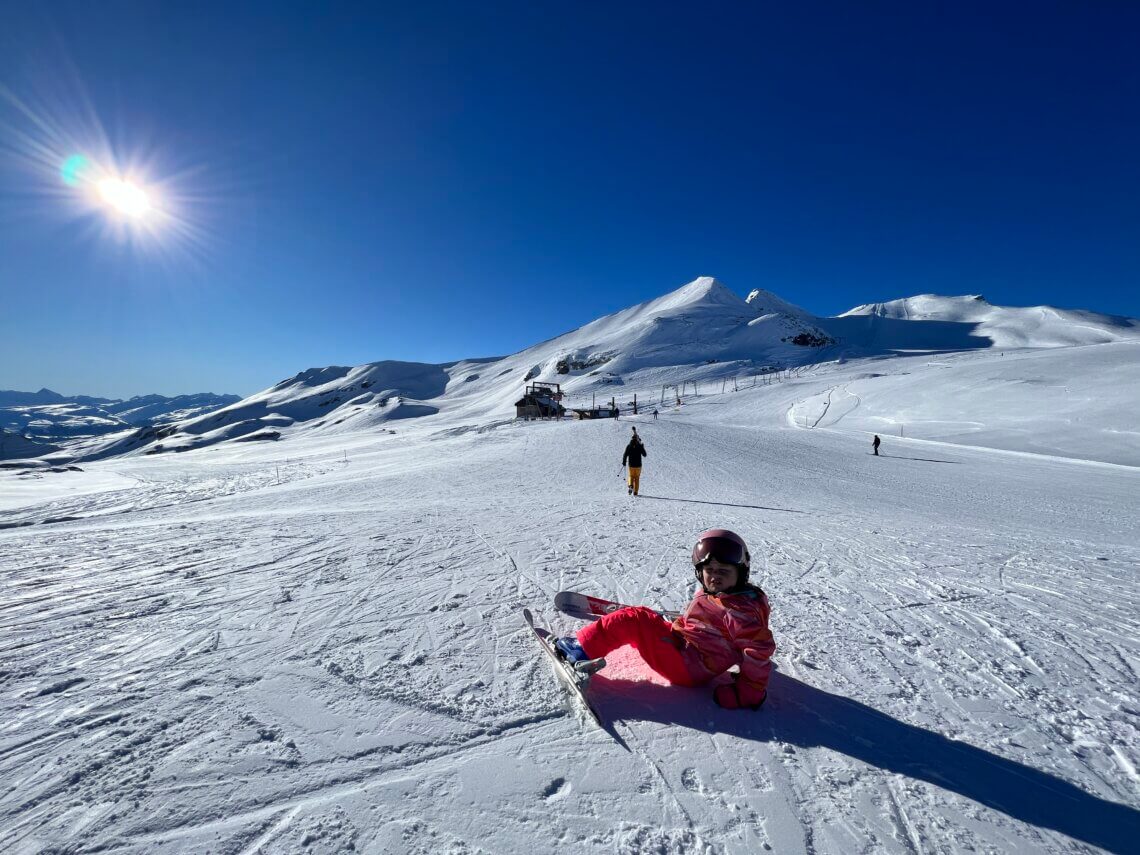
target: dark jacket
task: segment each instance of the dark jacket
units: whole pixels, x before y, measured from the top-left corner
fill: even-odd
[[[648,454],[646,449],[641,443],[639,439],[631,439],[624,452],[622,462],[623,466],[627,464],[631,467],[638,468],[642,467],[642,458]]]

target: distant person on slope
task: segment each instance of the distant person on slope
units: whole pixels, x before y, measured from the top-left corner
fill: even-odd
[[[872,445],[873,445],[874,456],[879,456],[879,449],[881,442],[880,437],[876,434],[874,437]]]
[[[700,534],[691,556],[700,589],[682,615],[670,624],[651,608],[636,606],[623,608],[606,615],[573,635],[556,640],[555,648],[571,662],[600,658],[626,644],[632,645],[652,669],[675,684],[685,686],[705,685],[734,666],[739,666],[739,674],[714,689],[714,701],[723,708],[757,710],[765,701],[775,643],[768,625],[770,606],[764,591],[749,583],[750,555],[743,539],[731,531],[713,528]]]
[[[635,428],[633,428],[632,438],[626,447],[622,459],[622,467],[628,465],[628,493],[637,497],[639,491],[640,476],[642,465],[642,458],[648,455]]]

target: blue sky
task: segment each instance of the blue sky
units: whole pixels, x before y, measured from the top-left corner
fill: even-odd
[[[0,0],[0,81],[9,97],[0,110],[0,387],[112,396],[208,391],[250,394],[308,367],[392,359],[435,362],[507,354],[707,274],[742,294],[761,286],[820,315],[916,293],[978,293],[1004,305],[1051,304],[1140,317],[1140,6],[1122,3],[417,3],[25,3]],[[177,203],[177,224],[142,238],[106,225],[102,211],[77,209],[49,161],[69,148],[147,162],[147,175]],[[44,122],[65,132],[44,143]],[[48,151],[31,161],[29,139]]]

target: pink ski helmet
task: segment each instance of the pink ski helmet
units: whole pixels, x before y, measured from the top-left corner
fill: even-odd
[[[738,584],[747,584],[750,570],[750,555],[744,540],[734,532],[724,529],[709,529],[700,534],[692,551],[692,560],[697,581],[703,583],[701,575],[703,565],[712,559],[737,566],[739,574]]]

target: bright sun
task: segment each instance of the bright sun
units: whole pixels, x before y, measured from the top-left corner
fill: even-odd
[[[151,210],[152,206],[148,194],[140,187],[132,182],[116,178],[106,178],[98,182],[97,188],[102,201],[119,213],[133,219],[142,218]]]

